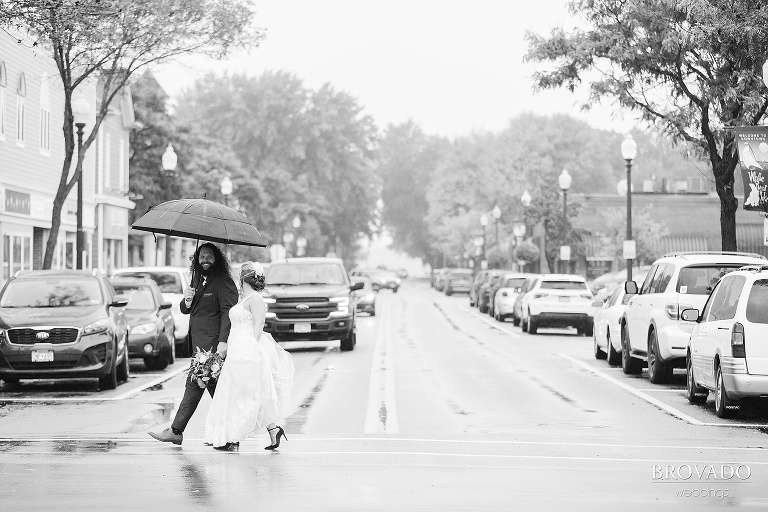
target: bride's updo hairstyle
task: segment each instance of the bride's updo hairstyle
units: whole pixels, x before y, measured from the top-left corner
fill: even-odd
[[[260,263],[248,261],[242,264],[240,271],[241,288],[243,283],[247,283],[255,290],[259,292],[266,287],[264,270]]]

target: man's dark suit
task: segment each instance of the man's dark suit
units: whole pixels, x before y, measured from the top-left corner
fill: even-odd
[[[180,309],[183,314],[190,314],[189,341],[191,349],[198,347],[202,350],[216,350],[218,343],[227,341],[231,326],[229,316],[229,309],[238,302],[238,291],[232,279],[228,274],[221,272],[207,277],[206,285],[202,286],[202,275],[196,288],[196,292],[190,307],[187,307],[183,298],[180,304]],[[196,382],[192,382],[187,377],[184,395],[172,425],[173,428],[183,432],[203,395],[204,391]],[[215,380],[209,380],[207,388],[210,395],[214,395],[216,384]],[[190,350],[190,354],[194,355],[194,351]]]

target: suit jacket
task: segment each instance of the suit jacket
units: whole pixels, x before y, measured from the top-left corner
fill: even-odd
[[[190,314],[189,336],[190,353],[194,355],[194,348],[198,347],[202,350],[215,350],[218,343],[227,341],[231,326],[229,315],[229,309],[238,302],[238,291],[231,277],[227,273],[220,272],[207,277],[206,285],[202,287],[202,278],[200,280],[190,307],[186,307],[186,302],[182,299],[180,305],[181,314]]]

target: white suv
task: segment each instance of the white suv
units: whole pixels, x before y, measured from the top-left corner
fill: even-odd
[[[522,299],[522,330],[534,335],[540,327],[562,327],[571,326],[576,328],[579,335],[593,336],[593,295],[589,289],[585,279],[578,275],[556,274],[547,274],[539,277]]]
[[[710,390],[715,392],[715,412],[719,418],[730,416],[742,398],[768,396],[768,264],[760,266],[745,267],[722,278],[713,291],[700,314],[698,309],[687,309],[682,312],[683,319],[695,322],[687,349],[687,397],[691,403],[700,403],[705,401]]]
[[[683,252],[668,254],[657,260],[649,271],[638,294],[637,284],[633,281],[625,283],[625,289],[628,294],[636,294],[629,301],[621,321],[622,368],[625,374],[637,374],[641,372],[645,361],[648,367],[649,380],[653,383],[668,383],[675,367],[684,368],[688,342],[695,323],[681,319],[679,314],[686,309],[701,309],[718,281],[726,274],[746,265],[765,265],[767,261],[765,257],[755,254],[728,252]]]

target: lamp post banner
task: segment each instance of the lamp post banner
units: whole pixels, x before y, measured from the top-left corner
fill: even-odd
[[[768,127],[758,126],[735,128],[742,179],[744,186],[744,210],[768,212]]]

